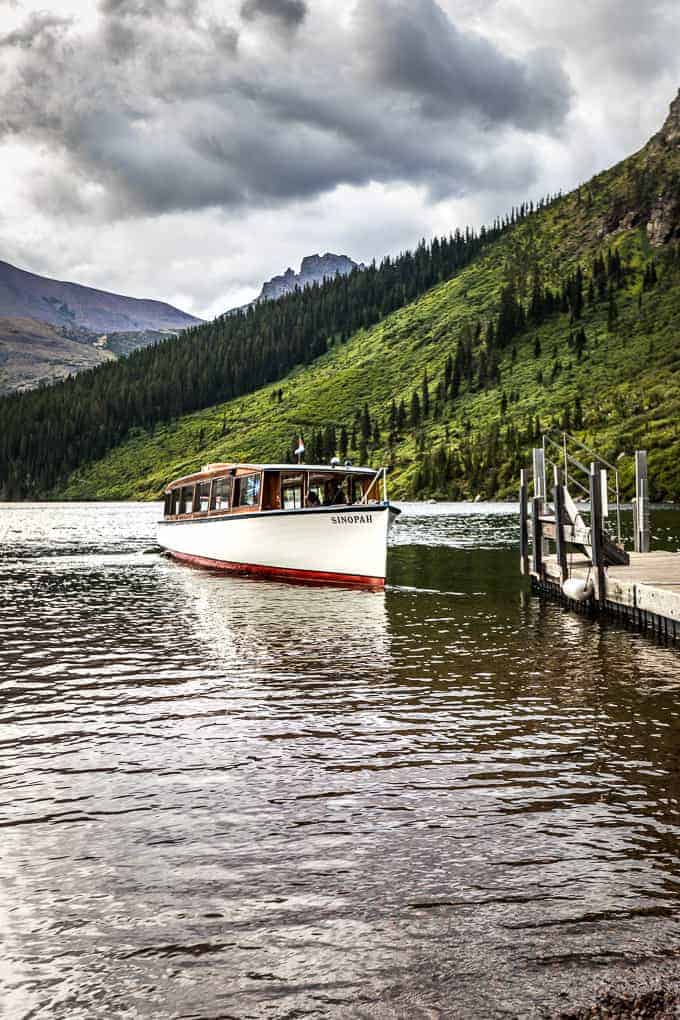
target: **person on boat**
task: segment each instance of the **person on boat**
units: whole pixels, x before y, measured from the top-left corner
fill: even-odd
[[[307,507],[316,507],[320,506],[320,502],[319,497],[316,491],[310,490],[308,493],[306,503]]]
[[[344,492],[338,479],[334,479],[329,483],[328,490],[328,495],[324,502],[324,505],[342,505],[348,503]]]

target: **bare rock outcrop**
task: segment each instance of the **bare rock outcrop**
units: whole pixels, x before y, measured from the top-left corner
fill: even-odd
[[[301,264],[300,272],[296,274],[292,268],[288,268],[285,273],[274,277],[263,285],[261,292],[255,302],[273,300],[293,292],[298,286],[301,290],[315,283],[321,283],[325,280],[332,279],[337,275],[346,275],[358,268],[364,268],[347,256],[329,253],[322,255],[316,254],[304,257]]]
[[[660,246],[680,238],[680,176],[675,175],[666,181],[663,189],[656,195],[649,212],[646,229],[651,245]],[[650,143],[650,153],[663,157],[672,158],[680,152],[680,90],[671,104],[668,116],[661,129]]]
[[[680,240],[680,90],[670,105],[669,113],[663,125],[638,154],[630,158],[625,187],[617,187],[608,197],[607,206],[600,219],[596,237],[600,239],[637,227],[645,228],[650,244],[657,247]]]
[[[667,148],[680,148],[680,87],[677,95],[670,105],[669,114],[655,140],[659,144]]]

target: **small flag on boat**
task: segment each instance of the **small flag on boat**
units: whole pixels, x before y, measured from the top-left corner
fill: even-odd
[[[305,446],[302,437],[299,437],[297,447],[295,451],[295,455],[299,456],[303,454],[305,450]]]

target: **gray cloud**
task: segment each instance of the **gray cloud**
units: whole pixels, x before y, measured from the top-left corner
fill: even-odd
[[[59,34],[69,27],[72,23],[72,19],[62,17],[45,12],[32,12],[21,27],[0,36],[0,47],[15,47],[27,50],[32,48],[39,44],[46,44],[53,46]]]
[[[421,0],[416,6],[408,0],[367,0],[358,7],[356,18],[364,44],[368,72],[377,86],[388,87],[414,97],[423,113],[434,118],[450,119],[463,112],[495,123],[508,122],[527,129],[554,128],[560,125],[569,109],[571,89],[555,52],[533,51],[526,55],[523,62],[505,55],[486,39],[458,29],[434,0]]]
[[[487,133],[558,131],[569,109],[570,86],[554,52],[532,51],[520,62],[487,40],[457,27],[434,0],[421,0],[416,7],[405,0],[359,0],[352,17],[320,32],[322,22],[311,22],[289,42],[287,60],[273,59],[267,48],[240,53],[236,28],[216,21],[200,0],[101,0],[99,25],[89,34],[53,35],[51,59],[46,63],[28,43],[0,95],[0,131],[53,148],[82,180],[98,185],[98,208],[116,216],[207,208],[243,208],[310,198],[345,184],[408,182],[427,188],[435,197],[464,194],[477,186],[522,179],[527,187],[535,172],[533,155],[522,148],[503,166],[495,166]],[[297,0],[248,0],[242,8],[248,17],[272,12],[300,23],[307,8]],[[17,35],[63,30],[63,22],[29,20]]]
[[[199,0],[100,0],[99,8],[104,17],[150,19],[169,16],[177,17],[190,22],[197,17],[199,9]]]
[[[569,5],[533,0],[349,0],[314,0],[298,25],[264,16],[239,18],[240,0],[24,0],[19,4],[0,0],[5,36],[0,62],[0,250],[5,258],[38,272],[128,293],[163,298],[200,315],[213,314],[254,297],[263,281],[309,252],[338,249],[366,262],[458,225],[486,223],[525,198],[571,187],[636,149],[660,126],[680,80],[680,8],[675,0],[570,0]],[[69,27],[62,16],[80,6],[85,13]],[[45,9],[42,22],[20,14]]]
[[[277,19],[289,27],[296,27],[303,22],[308,10],[306,0],[244,0],[241,6],[241,16],[248,22],[260,16],[266,16]]]

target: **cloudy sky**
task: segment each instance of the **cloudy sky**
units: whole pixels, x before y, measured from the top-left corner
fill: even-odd
[[[313,252],[336,251],[367,261],[412,245],[421,237],[487,221],[524,199],[571,187],[636,149],[659,127],[680,84],[680,4],[673,0],[311,0],[0,0],[0,258],[33,271],[138,296],[161,298],[206,318],[253,297],[262,281]]]

